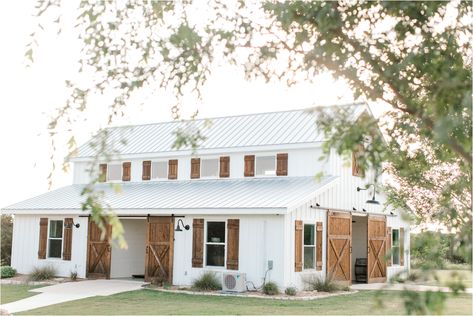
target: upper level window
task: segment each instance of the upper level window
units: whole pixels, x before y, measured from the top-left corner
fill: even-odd
[[[201,159],[201,177],[204,178],[215,178],[219,176],[219,159]]]
[[[256,168],[256,176],[269,176],[276,175],[276,160],[275,156],[257,156],[255,160],[257,161],[255,162]]]
[[[122,165],[120,164],[108,164],[108,173],[107,180],[110,181],[117,181],[122,180]]]
[[[311,224],[305,224],[304,227],[304,269],[315,269],[315,225]]]
[[[392,261],[394,265],[399,265],[400,263],[400,245],[399,238],[400,234],[399,233],[399,229],[393,229],[392,232],[392,249],[391,247],[392,255]]]
[[[63,221],[61,220],[51,220],[49,223],[48,246],[48,257],[51,258],[61,258],[62,252],[63,225]]]
[[[152,165],[151,170],[152,170],[151,174],[151,178],[154,179],[167,179],[168,177],[168,165],[167,161],[161,161],[157,162],[152,162]]]
[[[206,266],[214,266],[223,267],[225,264],[225,240],[226,234],[224,221],[216,222],[218,221],[208,221],[207,224],[206,249]]]

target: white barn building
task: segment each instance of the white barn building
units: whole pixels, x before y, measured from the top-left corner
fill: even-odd
[[[14,214],[12,265],[20,273],[28,273],[36,266],[53,265],[61,276],[69,276],[73,270],[82,278],[123,278],[144,275],[147,280],[158,278],[176,285],[188,285],[204,271],[214,271],[219,274],[245,273],[247,281],[259,286],[265,279],[276,282],[282,289],[291,286],[304,288],[304,278],[332,276],[336,279],[349,282],[365,279],[369,282],[384,282],[398,272],[409,270],[409,224],[401,218],[399,211],[384,207],[385,198],[377,192],[378,204],[366,202],[372,198],[373,186],[358,192],[357,187],[363,188],[374,181],[369,171],[362,178],[354,160],[349,166],[333,150],[327,160],[320,160],[324,136],[315,123],[314,113],[302,110],[214,118],[209,128],[203,119],[192,122],[173,122],[109,128],[107,143],[119,153],[113,160],[94,163],[93,139],[79,148],[78,155],[72,159],[74,170],[73,184],[1,209],[3,214]],[[96,184],[95,189],[104,192],[103,199],[119,217],[124,227],[128,249],[121,249],[113,242],[101,239],[100,231],[81,208],[84,201],[81,191],[91,179],[90,166],[104,177],[105,182]],[[173,149],[176,129],[188,128],[194,123],[206,137],[195,152],[189,148]],[[366,259],[368,272],[361,276],[355,273],[355,259]],[[361,113],[370,113],[365,104],[356,104],[349,108],[354,110],[353,125]],[[121,183],[121,190],[114,190],[114,183]],[[317,181],[314,176],[321,172],[323,176]]]

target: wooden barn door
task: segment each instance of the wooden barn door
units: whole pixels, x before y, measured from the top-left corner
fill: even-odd
[[[112,230],[110,224],[107,228],[104,238],[102,240],[102,231],[94,221],[89,218],[88,229],[88,241],[87,264],[87,278],[103,278],[110,279],[111,257],[111,247],[110,243]]]
[[[147,240],[145,262],[145,281],[149,282],[156,278],[160,283],[164,281],[172,284],[173,261],[174,229],[174,219],[171,217],[148,217],[147,230]]]
[[[386,217],[377,215],[369,215],[368,219],[368,283],[382,282],[386,282],[386,263],[385,256],[386,254],[387,240]]]
[[[327,277],[332,278],[333,280],[351,283],[351,250],[352,228],[352,218],[351,213],[335,212],[329,211],[327,217]]]

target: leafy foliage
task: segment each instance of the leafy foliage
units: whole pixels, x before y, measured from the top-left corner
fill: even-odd
[[[57,272],[54,266],[50,265],[45,265],[47,266],[38,267],[34,267],[29,276],[29,279],[33,281],[38,281],[49,280],[53,278],[54,278],[57,273]]]
[[[1,245],[1,251],[0,249],[1,259],[2,265],[10,265],[11,263],[12,236],[13,230],[13,218],[9,215],[1,215],[1,237],[0,241]]]
[[[269,281],[264,284],[262,288],[263,293],[267,295],[276,295],[280,292],[278,287],[276,283],[271,281]]]
[[[210,291],[221,290],[221,282],[213,272],[206,271],[197,279],[193,281],[192,288],[193,290],[202,291]]]
[[[1,266],[0,269],[0,278],[10,278],[16,275],[16,270],[10,266]]]

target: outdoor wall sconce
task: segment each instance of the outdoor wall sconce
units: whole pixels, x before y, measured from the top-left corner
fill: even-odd
[[[366,190],[371,186],[373,186],[373,195],[372,199],[367,200],[366,203],[371,204],[379,205],[380,204],[379,201],[376,200],[375,195],[376,191],[375,190],[375,185],[373,184],[369,184],[364,188],[357,187],[356,189],[357,191],[358,192],[362,190]]]
[[[175,231],[179,232],[183,231],[182,230],[180,226],[182,223],[182,225],[185,230],[189,230],[190,228],[190,226],[188,225],[184,225],[183,221],[181,220],[183,219],[178,219],[177,226],[175,230]]]
[[[79,228],[80,226],[80,224],[78,223],[74,224],[74,222],[72,222],[68,224],[66,223],[64,223],[64,227],[67,228],[72,228],[72,226],[76,226],[74,227]]]

